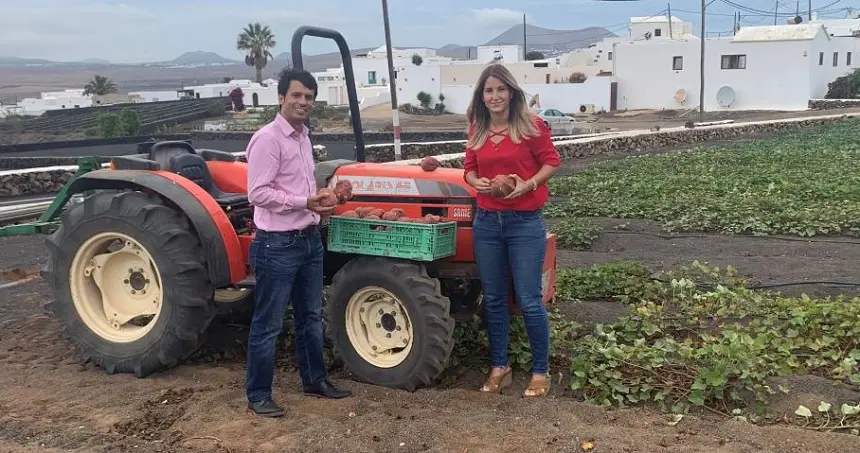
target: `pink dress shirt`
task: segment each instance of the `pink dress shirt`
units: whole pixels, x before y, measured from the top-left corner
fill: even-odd
[[[260,129],[251,137],[246,152],[248,167],[248,200],[254,207],[254,222],[259,230],[278,232],[303,229],[311,225],[319,224],[320,216],[307,208],[307,198],[316,192],[312,146],[305,126],[299,131],[295,130],[292,125],[279,113],[273,121]]]

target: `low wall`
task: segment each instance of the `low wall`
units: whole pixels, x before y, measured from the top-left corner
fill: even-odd
[[[744,123],[724,124],[691,128],[681,127],[663,129],[659,131],[628,131],[619,133],[554,141],[562,159],[567,159],[604,154],[639,153],[648,150],[664,149],[731,139],[738,137],[777,133],[784,131],[815,127],[854,118],[860,114],[837,115]],[[403,161],[414,160],[409,164],[418,164],[423,157],[445,155],[445,159],[453,162],[443,162],[443,166],[456,166],[462,169],[463,141],[428,144],[416,144],[401,147]],[[393,161],[394,153],[393,145],[372,145],[367,148],[367,160],[373,162],[384,162]]]
[[[417,132],[401,132],[401,141],[417,141],[422,142],[448,140],[466,140],[466,130],[464,125],[464,131],[439,131]],[[210,140],[214,141],[228,140],[249,141],[254,132],[236,131],[193,131],[190,136],[195,140]],[[344,142],[354,143],[355,139],[354,133],[325,133],[313,134],[311,139],[315,142],[336,143]],[[394,141],[394,132],[363,132],[364,142]]]
[[[50,160],[52,164],[36,167],[24,168],[20,167],[10,170],[0,171],[0,198],[27,195],[52,194],[58,192],[62,187],[72,176],[77,169],[75,158],[47,158],[10,158],[0,159],[5,164],[13,167],[33,163],[35,159],[46,159],[45,164]],[[327,151],[324,146],[316,145],[313,150],[314,161],[319,162],[327,160]],[[241,161],[246,161],[244,153],[232,153]]]
[[[182,141],[191,139],[191,135],[185,134],[153,134],[149,135],[145,135],[109,138],[93,138],[76,140],[41,142],[34,142],[6,145],[0,145],[0,157],[5,153],[56,149],[65,148],[78,148],[107,145],[130,144],[135,144],[153,141]]]
[[[819,126],[860,117],[859,113],[767,121],[702,126],[691,129],[683,127],[663,129],[659,131],[639,130],[595,135],[572,139],[561,139],[556,141],[556,145],[563,159],[569,159],[604,154],[634,153],[730,139],[743,136],[753,136]],[[0,197],[54,193],[72,176],[76,166],[68,166],[0,171]],[[387,161],[396,165],[416,165],[420,163],[420,158],[431,155],[437,157],[444,168],[463,168],[463,141],[403,145],[402,151],[406,159],[393,163],[393,145],[370,145],[367,150],[368,159],[378,162]],[[314,154],[315,161],[319,162],[327,159],[326,147],[317,145]],[[233,154],[244,160],[243,152]],[[39,158],[7,158],[10,160]]]
[[[808,104],[810,109],[817,110],[839,109],[860,107],[860,99],[811,99]]]

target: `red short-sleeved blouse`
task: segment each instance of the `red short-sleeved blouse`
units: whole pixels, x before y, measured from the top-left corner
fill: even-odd
[[[483,147],[477,151],[467,147],[465,155],[464,175],[471,171],[475,171],[479,177],[493,178],[498,175],[516,174],[526,181],[533,177],[543,165],[560,166],[560,156],[551,138],[551,132],[540,118],[533,117],[540,132],[540,136],[523,138],[519,144],[514,143],[507,134],[497,146],[488,138]],[[549,198],[549,189],[545,183],[539,185],[536,190],[528,192],[517,198],[511,199],[497,198],[487,194],[477,194],[478,208],[496,211],[504,210],[531,211],[542,208]],[[469,135],[470,137],[475,127],[470,127]]]

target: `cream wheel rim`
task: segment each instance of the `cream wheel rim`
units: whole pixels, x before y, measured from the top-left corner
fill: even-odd
[[[413,346],[413,326],[401,301],[392,292],[380,287],[370,286],[361,289],[352,295],[346,309],[346,329],[347,335],[356,352],[366,361],[377,367],[388,368],[397,366],[407,358]]]
[[[150,332],[158,319],[163,307],[162,280],[149,252],[134,239],[122,233],[104,232],[90,238],[77,250],[70,267],[70,286],[73,303],[84,324],[96,334],[111,342],[124,343],[136,341]]]

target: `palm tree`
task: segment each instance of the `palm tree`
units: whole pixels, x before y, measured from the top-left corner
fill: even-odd
[[[105,76],[95,75],[85,86],[84,95],[103,95],[117,92],[117,87],[115,83]]]
[[[239,35],[237,41],[237,49],[243,51],[247,52],[245,59],[246,64],[256,68],[256,79],[257,83],[262,83],[262,71],[266,66],[268,61],[274,58],[270,51],[276,44],[273,33],[268,26],[263,26],[258,22],[248,24]]]

